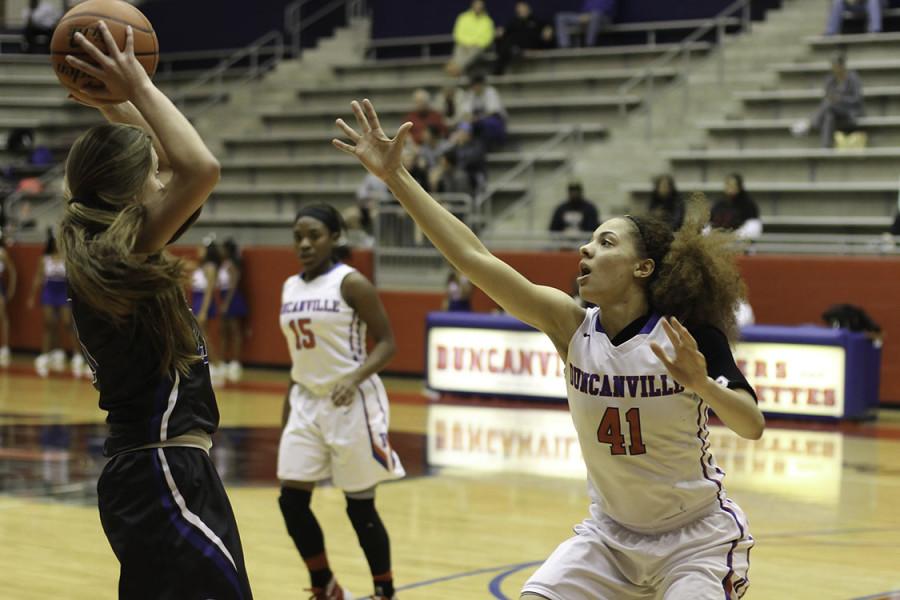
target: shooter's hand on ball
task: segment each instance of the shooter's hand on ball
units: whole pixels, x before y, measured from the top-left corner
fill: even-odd
[[[82,88],[81,94],[92,101],[101,102],[115,98],[124,98],[132,99],[138,90],[153,83],[136,58],[134,52],[134,33],[130,25],[126,30],[126,41],[124,51],[119,49],[105,22],[100,21],[100,29],[109,54],[106,54],[80,33],[75,33],[75,40],[81,47],[95,62],[96,66],[72,55],[67,55],[66,59],[69,64],[103,83],[105,89]]]

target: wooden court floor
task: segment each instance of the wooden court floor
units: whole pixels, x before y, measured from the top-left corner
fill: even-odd
[[[900,598],[900,411],[882,411],[878,424],[800,428],[795,424],[772,424],[761,441],[748,445],[721,437],[717,457],[726,470],[729,493],[747,512],[757,544],[751,555],[751,587],[746,599],[834,600]],[[391,535],[396,580],[402,600],[449,598],[516,598],[523,581],[587,513],[586,485],[580,480],[427,468],[424,447],[428,405],[418,399],[420,381],[388,381],[392,396],[392,438],[411,476],[403,481],[379,487],[378,506]],[[116,598],[117,564],[99,526],[94,485],[103,461],[99,454],[104,428],[92,386],[60,376],[42,380],[28,374],[27,362],[19,362],[12,372],[0,373],[0,600],[98,600]],[[240,527],[255,599],[270,600],[306,597],[307,576],[286,532],[278,509],[274,465],[285,373],[250,374],[250,382],[219,392],[223,431],[212,454],[226,482]],[[320,488],[314,496],[314,508],[322,524],[331,563],[340,580],[356,594],[372,593],[365,562],[345,513],[342,495],[334,488]]]

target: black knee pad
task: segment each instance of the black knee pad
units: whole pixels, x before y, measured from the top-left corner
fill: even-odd
[[[316,518],[310,508],[311,491],[287,487],[282,487],[279,503],[289,535],[303,558],[308,559],[324,552],[324,537]]]
[[[279,505],[289,533],[293,536],[301,533],[306,527],[311,519],[314,519],[310,506],[312,492],[307,490],[283,486],[279,498]]]
[[[366,499],[356,499],[348,497],[346,510],[349,518],[355,530],[359,531],[368,527],[377,522],[380,523],[380,519],[375,507],[374,498]]]
[[[375,508],[374,498],[362,499],[347,497],[347,512],[368,562],[373,575],[380,575],[391,572],[390,552],[390,542],[388,534]]]

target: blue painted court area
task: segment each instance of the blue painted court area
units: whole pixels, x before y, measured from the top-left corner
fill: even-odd
[[[509,576],[524,569],[539,565],[544,561],[532,561],[527,562],[491,567],[468,571],[405,585],[398,587],[396,591],[401,591],[424,587],[452,580],[493,573],[499,573],[488,583],[488,590],[491,594],[493,598],[500,600],[512,600],[501,592],[501,588],[503,581]]]

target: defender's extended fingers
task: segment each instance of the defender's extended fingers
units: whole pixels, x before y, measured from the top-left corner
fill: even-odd
[[[405,122],[399,129],[394,139],[402,146],[405,146],[405,141],[410,131],[413,126],[413,122]]]
[[[669,369],[673,366],[673,362],[664,351],[661,346],[654,342],[653,341],[650,345],[652,352],[657,356],[667,369]]]
[[[359,140],[361,136],[358,132],[348,125],[346,123],[343,119],[339,118],[336,121],[336,125],[353,141],[355,142]]]
[[[676,352],[682,344],[682,340],[678,333],[674,328],[672,324],[667,319],[663,318],[662,320],[663,328],[667,336],[675,348]]]
[[[696,341],[685,326],[676,318],[672,316],[671,320],[673,327],[678,334],[683,344],[691,348],[696,349],[697,347]]]
[[[382,128],[376,112],[373,105],[369,99],[364,99],[362,104],[364,111],[366,117],[371,126],[375,130],[381,130]]]
[[[372,128],[371,127],[365,115],[359,102],[355,101],[351,101],[351,107],[363,134],[370,132]]]
[[[355,154],[355,150],[354,146],[353,146],[335,138],[336,139],[332,139],[332,145],[336,148],[349,154]]]

